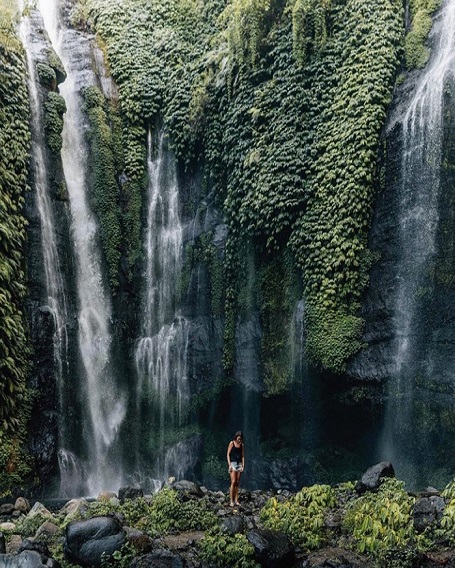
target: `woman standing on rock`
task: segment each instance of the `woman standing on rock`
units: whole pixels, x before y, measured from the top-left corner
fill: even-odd
[[[227,459],[230,477],[230,507],[239,506],[238,497],[240,477],[244,469],[244,443],[242,431],[237,431],[234,436],[233,440],[229,444],[227,450]]]

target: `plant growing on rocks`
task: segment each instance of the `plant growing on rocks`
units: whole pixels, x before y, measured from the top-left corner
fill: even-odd
[[[335,506],[335,495],[333,489],[327,485],[314,485],[310,487],[305,487],[294,496],[284,502],[280,502],[274,497],[268,500],[260,514],[260,518],[266,528],[283,532],[297,545],[307,550],[315,549],[321,546],[326,537],[324,522],[325,515],[329,508]]]
[[[355,500],[348,509],[343,522],[344,529],[354,537],[355,547],[359,552],[371,554],[377,557],[386,557],[389,551],[404,551],[408,546],[417,544],[421,538],[415,533],[412,516],[412,509],[415,502],[415,498],[407,494],[404,488],[404,483],[394,478],[385,478],[377,492],[369,492]]]
[[[222,567],[253,568],[260,566],[254,560],[254,548],[248,541],[245,535],[241,534],[230,535],[221,531],[218,527],[208,532],[206,536],[199,542],[199,554],[202,559],[208,562],[213,563],[217,566]]]

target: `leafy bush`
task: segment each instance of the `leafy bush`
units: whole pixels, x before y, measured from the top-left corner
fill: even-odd
[[[347,512],[343,522],[343,527],[354,537],[356,550],[363,553],[370,553],[377,556],[391,550],[404,550],[411,544],[415,543],[417,539],[413,526],[412,511],[415,499],[407,494],[404,488],[404,483],[394,478],[385,479],[377,492],[368,492],[352,503]]]
[[[251,568],[255,568],[260,566],[254,561],[254,548],[248,541],[245,535],[241,534],[229,535],[218,528],[211,531],[198,543],[199,556],[205,561],[220,567]]]
[[[270,498],[260,513],[260,517],[266,528],[284,532],[297,545],[305,549],[315,549],[321,546],[325,540],[324,519],[327,510],[335,504],[335,495],[333,489],[327,485],[314,485],[310,487],[305,487],[293,497],[282,503],[275,498]]]

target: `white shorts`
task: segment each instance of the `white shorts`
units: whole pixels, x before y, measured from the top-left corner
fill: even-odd
[[[243,467],[241,463],[239,462],[230,462],[230,466],[232,470],[237,471],[243,471]]]

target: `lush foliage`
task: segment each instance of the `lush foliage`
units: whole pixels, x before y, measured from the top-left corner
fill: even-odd
[[[44,128],[45,130],[47,143],[51,151],[57,156],[58,156],[62,148],[63,115],[66,111],[66,104],[64,99],[57,93],[49,90],[44,107]]]
[[[214,526],[217,521],[216,517],[207,507],[206,503],[201,500],[182,500],[177,492],[171,489],[164,489],[154,495],[151,502],[144,499],[126,500],[123,505],[114,505],[108,502],[96,502],[90,505],[86,516],[104,515],[113,512],[121,513],[128,524],[149,532],[153,534],[165,534],[178,531],[193,530],[206,530]]]
[[[22,461],[22,445],[25,435],[25,426],[28,416],[29,397],[26,387],[30,353],[24,315],[25,278],[23,268],[26,221],[22,213],[25,193],[27,189],[28,155],[30,141],[25,59],[17,39],[13,38],[14,30],[11,20],[7,35],[4,29],[0,36],[0,143],[2,150],[0,154],[0,448],[0,493],[7,490],[12,483],[18,484],[27,466]],[[2,18],[7,18],[8,13],[1,1]]]
[[[405,50],[407,69],[419,68],[423,67],[426,63],[429,57],[429,51],[425,43],[432,25],[431,14],[441,5],[441,0],[410,0],[410,7],[412,17],[411,28],[406,37]]]
[[[289,536],[294,543],[305,549],[314,549],[320,547],[325,540],[326,536],[324,528],[324,517],[328,509],[335,504],[335,495],[333,489],[327,485],[314,485],[310,487],[305,487],[293,497],[283,502],[279,502],[275,497],[270,499],[261,511],[261,520],[267,528],[284,532]]]
[[[187,165],[202,164],[206,186],[213,189],[223,206],[230,232],[225,252],[225,275],[226,367],[233,365],[233,348],[242,277],[242,257],[251,238],[261,260],[263,241],[269,251],[291,250],[303,277],[306,304],[307,350],[312,361],[335,371],[342,371],[346,362],[361,346],[362,321],[358,316],[359,301],[366,284],[371,259],[366,246],[374,192],[378,143],[399,62],[403,35],[401,1],[352,0],[332,2],[328,0],[296,0],[285,5],[269,0],[233,0],[225,6],[215,0],[203,4],[190,0],[145,1],[141,0],[88,2],[88,11],[105,44],[110,70],[119,87],[127,183],[124,188],[128,202],[127,251],[132,264],[140,252],[140,187],[144,169],[144,124],[162,118],[172,140],[178,160]],[[272,390],[281,390],[286,383],[282,372],[271,380]],[[273,342],[271,351],[263,353],[270,361],[275,357]]]
[[[117,152],[114,138],[119,129],[111,128],[111,124],[118,124],[116,109],[109,106],[100,90],[95,87],[90,87],[83,90],[85,107],[90,125],[89,139],[91,159],[90,164],[94,194],[94,206],[100,220],[102,246],[107,260],[110,283],[113,288],[118,287],[118,279],[120,259],[121,229],[120,191],[117,184],[117,172],[116,165],[121,155]]]
[[[259,566],[254,560],[254,548],[243,534],[239,533],[232,536],[217,528],[209,531],[199,544],[199,554],[202,559],[215,565],[220,567],[253,568]]]
[[[377,493],[369,492],[353,502],[344,519],[344,527],[354,537],[356,548],[361,552],[366,552],[378,555],[387,550],[403,549],[414,542],[417,538],[415,533],[411,514],[415,499],[407,494],[404,489],[404,483],[396,479],[386,479],[381,485]]]

